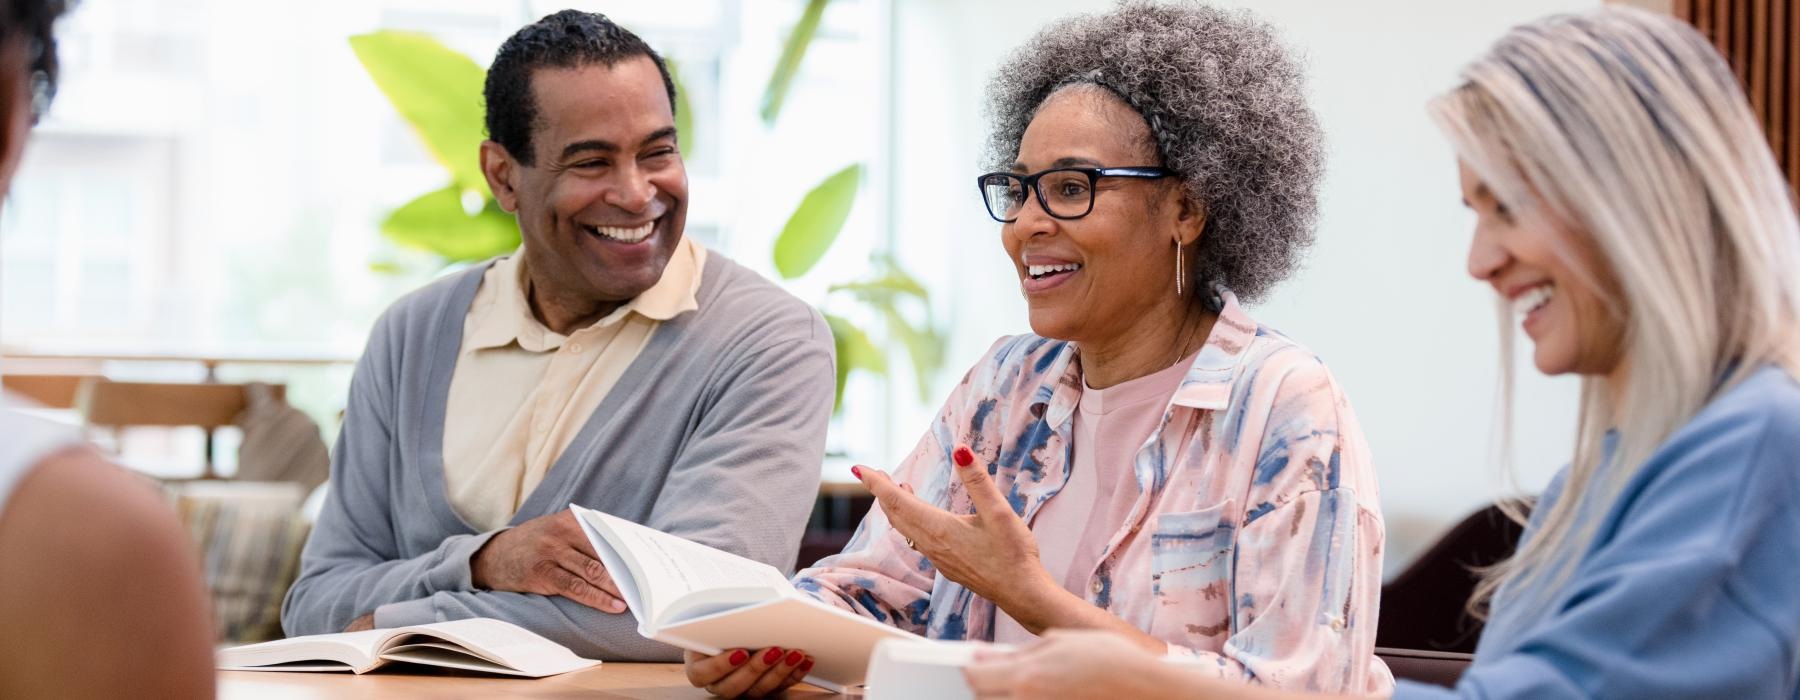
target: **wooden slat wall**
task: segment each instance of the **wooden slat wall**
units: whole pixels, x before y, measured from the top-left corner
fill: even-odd
[[[1800,36],[1800,12],[1795,0],[1673,0],[1671,11],[1676,16],[1693,24],[1718,47],[1740,80],[1769,140],[1778,162],[1786,174],[1791,187],[1800,190],[1800,52],[1793,42]]]

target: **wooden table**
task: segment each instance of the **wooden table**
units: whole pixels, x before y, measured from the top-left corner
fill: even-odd
[[[367,674],[222,671],[217,674],[219,700],[345,700],[351,698],[560,698],[699,699],[710,695],[689,685],[680,664],[658,664],[610,662],[586,670],[540,679],[521,679],[437,669],[380,670]],[[833,697],[828,691],[804,684],[788,690],[787,698],[818,698]]]

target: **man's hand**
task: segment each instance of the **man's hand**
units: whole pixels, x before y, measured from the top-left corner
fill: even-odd
[[[569,510],[533,519],[495,535],[477,551],[471,561],[472,582],[479,589],[562,596],[604,612],[623,613],[627,608],[616,586]]]
[[[346,632],[356,632],[374,629],[374,612],[363,615],[355,619],[342,631]]]

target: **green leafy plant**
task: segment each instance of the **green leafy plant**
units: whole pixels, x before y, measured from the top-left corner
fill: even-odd
[[[470,58],[423,34],[386,30],[350,37],[350,45],[368,73],[450,177],[448,184],[421,195],[389,213],[381,225],[383,236],[402,247],[430,252],[447,263],[483,260],[515,250],[521,241],[517,222],[495,202],[479,166],[479,146],[485,138],[482,107],[483,69]],[[871,333],[852,319],[879,323],[885,338],[902,344],[909,355],[922,400],[928,399],[929,382],[941,366],[944,340],[932,317],[929,292],[890,258],[874,259],[868,278],[831,285],[820,308],[834,336],[838,358],[837,405],[841,409],[845,383],[853,370],[885,375],[889,370],[886,354]],[[775,268],[784,279],[793,280],[808,274],[832,248],[853,209],[863,178],[864,165],[851,164],[827,177],[804,196],[778,236],[773,252]],[[810,0],[790,34],[766,88],[759,113],[765,126],[773,127],[830,0]],[[668,62],[676,87],[676,123],[682,155],[689,156],[695,147],[692,110],[676,62]],[[393,268],[392,263],[376,263],[376,270]]]
[[[350,45],[373,80],[405,119],[431,155],[447,170],[451,181],[443,187],[421,195],[391,212],[381,225],[382,234],[400,246],[432,252],[449,263],[482,260],[515,249],[521,240],[515,218],[497,206],[479,166],[479,148],[485,137],[481,95],[486,72],[470,58],[423,34],[388,30],[350,37]]]
[[[832,285],[820,309],[834,335],[837,359],[837,406],[842,406],[842,395],[850,372],[860,370],[883,376],[889,371],[886,354],[850,316],[838,313],[839,299],[850,299],[861,307],[848,312],[875,317],[885,328],[887,337],[900,341],[908,351],[921,400],[929,400],[930,380],[941,367],[944,341],[932,317],[928,290],[890,258],[878,257],[873,266],[871,278]],[[807,193],[784,227],[774,246],[774,263],[779,274],[791,280],[808,274],[830,249],[848,217],[861,181],[863,165],[855,164],[838,171]],[[906,308],[916,307],[924,322],[915,322]]]

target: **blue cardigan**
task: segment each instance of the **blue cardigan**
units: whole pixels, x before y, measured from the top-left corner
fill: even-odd
[[[1510,604],[1518,592],[1501,589],[1472,665],[1454,690],[1408,683],[1398,686],[1394,698],[1795,698],[1800,666],[1800,494],[1800,384],[1782,370],[1766,366],[1709,403],[1655,452],[1598,520],[1597,537],[1540,615]],[[1561,474],[1543,497],[1545,506],[1563,495]],[[1523,536],[1533,537],[1536,519]]]

